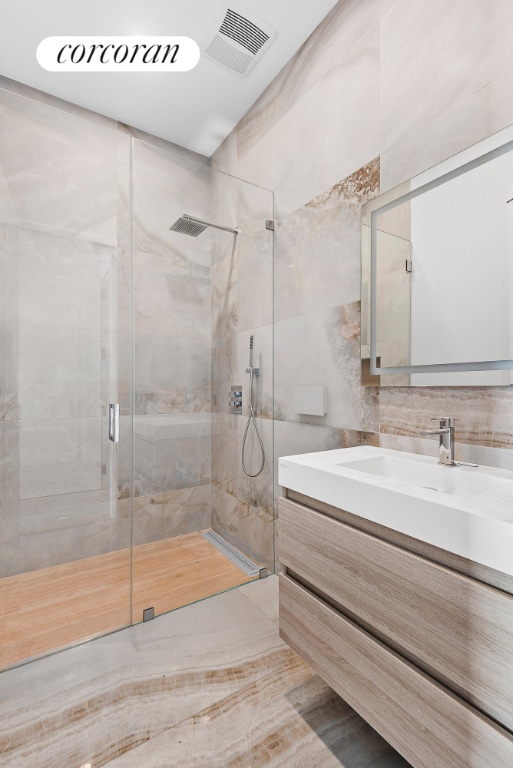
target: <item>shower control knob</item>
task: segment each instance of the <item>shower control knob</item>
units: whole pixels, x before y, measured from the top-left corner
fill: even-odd
[[[232,385],[230,391],[229,407],[232,414],[236,414],[240,415],[242,412],[242,399],[243,395],[242,386],[239,384],[235,385]]]

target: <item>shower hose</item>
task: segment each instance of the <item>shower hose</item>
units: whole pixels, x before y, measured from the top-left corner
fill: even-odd
[[[245,474],[249,477],[254,478],[261,474],[265,463],[265,456],[262,438],[256,422],[253,403],[253,384],[255,376],[253,365],[247,369],[250,375],[250,384],[249,407],[250,412],[244,433],[242,447],[242,467]],[[261,454],[261,461],[260,466],[257,472],[253,474],[246,468],[245,461],[245,452],[248,433],[251,424],[252,422],[259,443]]]

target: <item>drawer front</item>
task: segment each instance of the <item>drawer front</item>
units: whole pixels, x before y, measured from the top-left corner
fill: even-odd
[[[280,574],[280,636],[298,652],[329,685],[416,768],[510,768],[513,764],[513,737],[463,701],[430,678],[286,575]]]
[[[513,597],[450,570],[296,503],[282,499],[279,508],[280,559],[286,567],[337,603],[348,613],[435,676],[461,696],[509,729],[513,728]]]

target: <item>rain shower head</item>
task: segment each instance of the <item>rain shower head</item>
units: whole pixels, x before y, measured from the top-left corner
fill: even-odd
[[[238,235],[238,230],[234,228],[226,227],[203,221],[184,213],[169,229],[173,231],[191,236],[196,237],[209,227],[229,232],[235,235]]]
[[[179,233],[191,236],[196,237],[200,234],[207,228],[207,224],[201,224],[194,221],[190,221],[188,216],[184,215],[177,220],[170,228],[171,231],[175,231]]]

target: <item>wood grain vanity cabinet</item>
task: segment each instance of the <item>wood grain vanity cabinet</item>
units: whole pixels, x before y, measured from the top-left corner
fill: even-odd
[[[279,503],[279,547],[284,571],[280,576],[280,636],[312,666],[318,674],[416,768],[513,768],[513,579],[323,503],[288,491]]]

